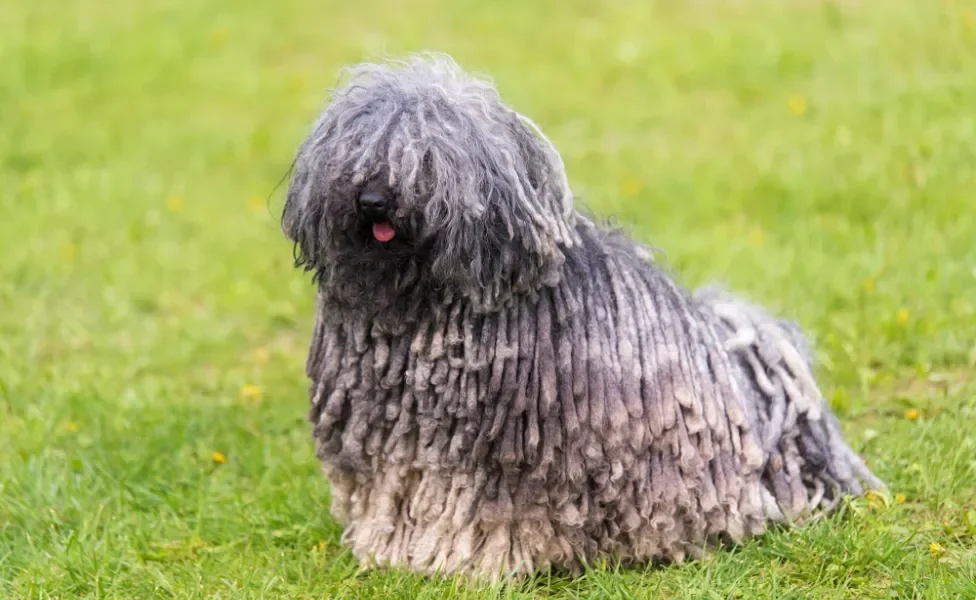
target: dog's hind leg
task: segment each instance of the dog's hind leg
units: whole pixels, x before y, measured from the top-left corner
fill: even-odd
[[[741,389],[751,427],[763,450],[762,495],[766,518],[773,521],[802,519],[818,511],[829,511],[835,507],[843,494],[860,495],[867,489],[880,489],[885,485],[872,473],[844,439],[837,419],[825,401],[813,375],[813,360],[809,342],[795,323],[776,318],[761,308],[712,288],[696,291],[695,298],[705,319],[713,322],[736,369],[736,379]]]

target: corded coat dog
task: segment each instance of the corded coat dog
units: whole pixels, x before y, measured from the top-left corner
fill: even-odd
[[[772,522],[794,522],[835,508],[842,496],[882,485],[846,443],[814,379],[809,347],[797,326],[714,289],[689,294],[651,260],[651,253],[621,233],[598,226],[576,209],[560,154],[532,121],[504,104],[491,84],[464,73],[449,57],[425,56],[352,68],[298,151],[283,216],[283,229],[296,246],[297,263],[314,272],[319,304],[307,366],[315,441],[332,490],[332,513],[344,526],[343,540],[364,564],[493,578],[550,567],[572,570],[603,556],[629,563],[697,557],[712,546],[760,534]]]

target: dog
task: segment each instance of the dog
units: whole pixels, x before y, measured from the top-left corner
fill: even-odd
[[[602,226],[576,208],[561,156],[536,123],[504,104],[490,81],[466,73],[449,56],[425,55],[352,67],[297,152],[282,217],[282,230],[294,244],[296,265],[314,273],[318,296],[316,319],[306,368],[316,451],[331,485],[331,513],[344,526],[343,541],[364,565],[492,579],[550,568],[575,572],[596,559],[610,558],[626,564],[683,560],[764,532],[771,523],[793,523],[831,512],[843,496],[883,486],[846,442],[814,379],[810,346],[796,325],[715,288],[686,292],[654,261],[652,253],[620,231]]]

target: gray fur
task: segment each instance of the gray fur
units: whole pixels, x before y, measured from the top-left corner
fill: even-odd
[[[332,487],[332,513],[345,527],[343,540],[363,563],[428,571],[459,572],[492,578],[554,566],[574,570],[603,555],[631,562],[696,558],[719,541],[734,541],[762,533],[770,522],[791,522],[833,509],[842,495],[882,485],[848,446],[813,379],[810,351],[797,327],[714,289],[689,295],[646,258],[649,252],[620,233],[603,229],[576,211],[559,154],[531,121],[504,105],[491,85],[466,75],[448,58],[436,56],[354,68],[300,148],[283,218],[284,231],[296,244],[298,262],[317,274],[319,307],[307,366],[315,440]],[[356,235],[355,197],[365,182],[380,175],[400,196],[395,225],[410,242],[394,253]]]

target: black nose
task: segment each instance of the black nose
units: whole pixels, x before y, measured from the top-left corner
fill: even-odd
[[[360,209],[365,212],[374,214],[384,212],[388,207],[388,201],[386,196],[377,192],[363,192],[358,199]]]

